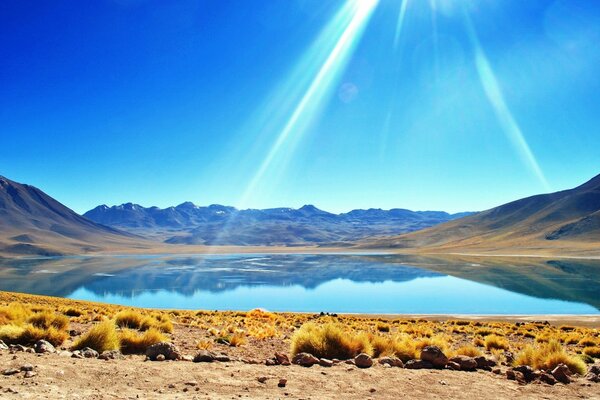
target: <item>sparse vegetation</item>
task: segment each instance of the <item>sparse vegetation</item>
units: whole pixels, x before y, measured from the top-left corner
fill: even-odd
[[[76,350],[86,348],[84,347],[89,347],[101,353],[110,350],[118,350],[120,347],[120,343],[118,334],[115,325],[114,321],[104,321],[94,326],[73,344],[72,348]]]
[[[154,328],[151,328],[143,332],[140,332],[129,329],[124,329],[119,332],[118,336],[120,344],[120,349],[123,354],[143,354],[149,346],[161,342],[168,340],[160,331]]]
[[[535,345],[528,345],[515,357],[514,365],[528,365],[535,369],[547,370],[551,370],[559,364],[562,363],[568,366],[572,373],[585,374],[586,368],[585,364],[581,358],[569,355],[558,341],[554,340],[546,343]]]
[[[494,334],[490,334],[492,335],[486,336],[484,343],[487,350],[497,349],[502,350],[509,350],[510,347],[507,339],[503,337]]]
[[[348,359],[354,357],[360,353],[372,354],[373,350],[369,340],[364,334],[354,334],[344,330],[341,326],[331,323],[323,325],[319,325],[311,322],[305,324],[292,336],[291,351],[293,355],[303,352],[309,353],[321,358],[327,358]]]

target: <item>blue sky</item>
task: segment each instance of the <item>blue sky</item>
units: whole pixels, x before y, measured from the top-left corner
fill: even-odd
[[[189,200],[201,205],[215,203],[260,208],[312,204],[334,212],[373,207],[448,210],[481,210],[527,195],[573,187],[600,172],[600,5],[591,1],[559,0],[408,0],[400,27],[402,0],[317,1],[313,0],[234,1],[230,0],[195,1],[104,0],[76,7],[72,1],[8,1],[0,3],[0,175],[37,186],[80,213],[100,204],[136,203],[166,207]]]

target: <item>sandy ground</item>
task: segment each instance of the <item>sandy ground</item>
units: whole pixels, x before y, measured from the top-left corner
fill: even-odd
[[[26,379],[22,373],[11,376],[0,376],[0,398],[13,399],[232,399],[240,398],[267,399],[291,398],[296,399],[386,399],[397,398],[426,399],[437,398],[454,399],[477,398],[510,399],[520,398],[527,399],[600,399],[600,385],[588,383],[582,377],[570,384],[550,386],[538,383],[522,385],[490,372],[460,372],[439,370],[410,370],[377,366],[362,370],[344,363],[330,368],[315,366],[308,368],[297,366],[270,366],[233,363],[147,362],[140,356],[133,356],[125,360],[72,359],[53,354],[40,356],[26,353],[11,354],[7,351],[0,351],[0,368],[19,368],[26,363],[33,364],[36,375]],[[277,387],[281,378],[288,380],[284,388]],[[258,377],[267,377],[266,383],[259,383]]]

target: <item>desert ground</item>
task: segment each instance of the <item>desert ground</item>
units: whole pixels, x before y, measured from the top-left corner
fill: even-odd
[[[600,345],[598,317],[558,316],[516,317],[424,316],[379,316],[273,313],[261,310],[246,312],[231,312],[135,309],[99,303],[92,303],[49,297],[0,292],[0,337],[9,347],[0,350],[0,398],[49,399],[224,398],[292,398],[315,399],[342,398],[486,398],[503,399],[526,398],[600,398],[600,384],[590,380],[589,369],[600,366],[598,350]],[[419,359],[427,346],[437,346],[448,358],[467,355],[493,361],[494,366],[470,371],[443,369],[409,369],[410,359]],[[507,378],[518,363],[534,363],[532,372],[543,364],[564,362],[581,371],[570,376],[570,383],[546,384],[536,378],[528,382],[513,372],[513,380]],[[106,339],[90,340],[90,332],[100,326],[111,327],[117,341],[113,348],[123,350],[112,359],[100,359],[81,350],[83,346],[104,346]],[[278,365],[274,358],[277,353],[292,358],[294,354],[309,349],[334,352],[329,354],[347,356],[307,367],[298,365]],[[178,360],[150,361],[146,355],[147,349],[157,342],[169,342],[178,349]],[[315,345],[319,332],[328,331],[336,344],[324,350]],[[372,355],[373,366],[364,369],[351,357],[360,351]],[[40,349],[33,344],[42,338],[56,345],[54,351],[35,353]],[[383,359],[402,360],[405,368],[380,364]],[[548,351],[552,343],[561,348]],[[553,355],[541,353],[553,350]]]

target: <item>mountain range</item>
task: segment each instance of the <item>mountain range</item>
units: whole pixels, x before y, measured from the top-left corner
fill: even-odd
[[[377,235],[391,235],[418,230],[468,215],[471,213],[450,214],[438,211],[413,211],[402,209],[383,210],[379,209],[355,210],[340,214],[330,213],[319,209],[312,205],[306,205],[298,209],[288,208],[254,209],[239,210],[233,207],[218,205],[203,207],[197,206],[190,202],[186,202],[174,207],[165,208],[151,207],[147,208],[136,204],[129,203],[111,207],[101,205],[85,213],[84,217],[96,222],[143,236],[155,238],[173,244],[216,245],[287,245],[285,246],[324,244],[347,245],[354,241]]]
[[[584,184],[573,189],[533,196],[511,202],[470,216],[416,232],[367,241],[365,247],[407,249],[419,249],[419,251],[441,251],[445,252],[462,251],[490,251],[511,249],[513,251],[546,249],[544,248],[565,249],[582,252],[600,249],[600,174]]]

